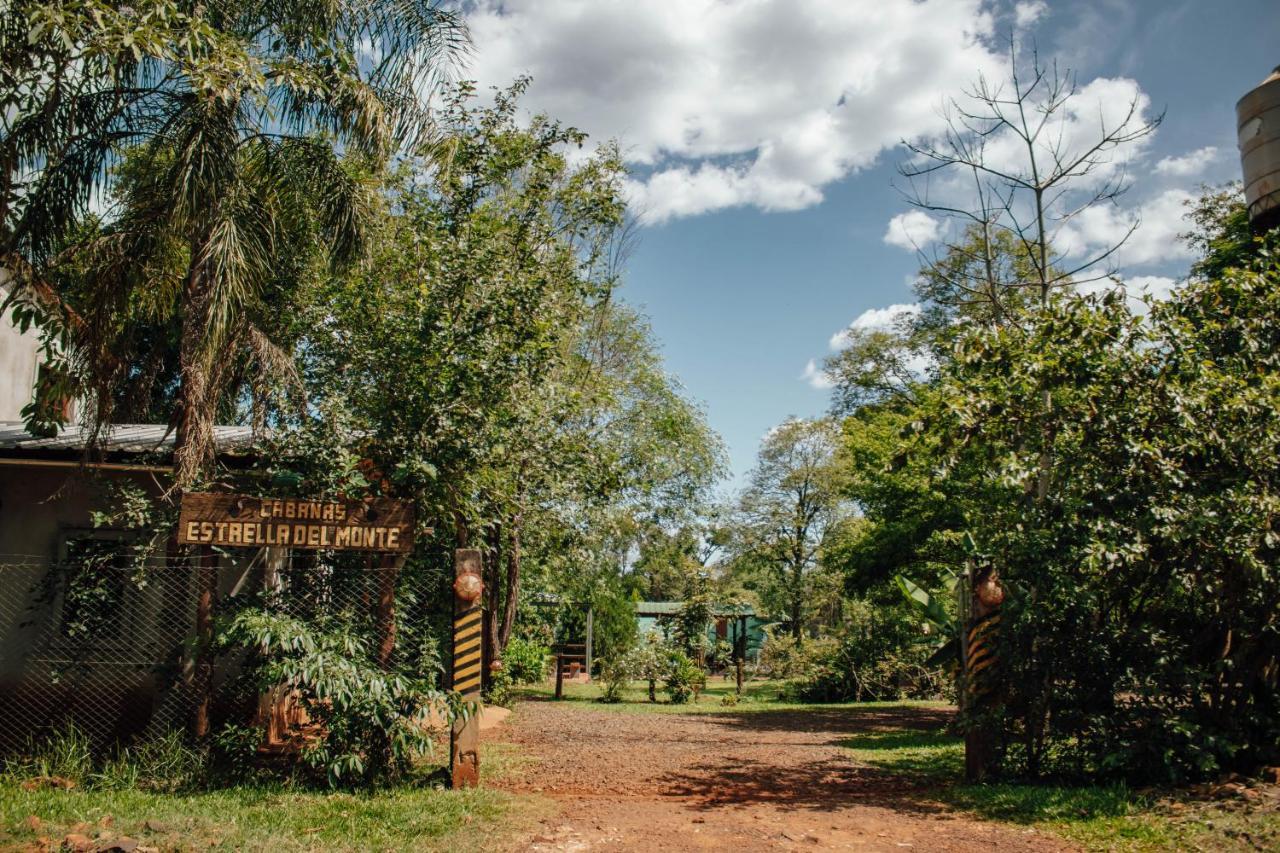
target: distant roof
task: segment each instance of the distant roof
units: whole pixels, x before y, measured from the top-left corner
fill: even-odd
[[[635,612],[642,616],[656,616],[677,615],[685,603],[681,601],[642,601],[635,603]],[[749,605],[731,605],[713,604],[711,609],[714,616],[744,615],[749,616],[755,615],[754,609]]]
[[[104,428],[98,437],[98,445],[104,452],[135,454],[173,450],[175,432],[165,424],[117,424]],[[43,438],[31,435],[21,422],[0,421],[0,451],[39,452],[84,452],[89,438],[88,433],[79,425],[64,426],[55,437]],[[215,425],[213,429],[216,447],[219,452],[247,451],[254,443],[253,427],[248,426]]]

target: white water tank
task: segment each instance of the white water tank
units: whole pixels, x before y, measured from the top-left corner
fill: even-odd
[[[1239,100],[1236,107],[1239,145],[1243,172],[1245,197],[1250,220],[1256,230],[1266,230],[1280,225],[1280,66],[1269,77]]]

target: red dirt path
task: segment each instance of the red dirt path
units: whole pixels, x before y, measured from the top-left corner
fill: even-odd
[[[515,848],[530,851],[838,850],[897,851],[1059,851],[1072,849],[1062,840],[1035,831],[990,824],[954,812],[929,798],[927,787],[902,776],[857,763],[838,743],[860,733],[938,728],[948,717],[947,712],[922,708],[834,709],[693,715],[619,713],[568,702],[533,701],[522,703],[505,728],[488,733],[486,739],[515,742],[532,762],[501,787],[551,797],[561,810]]]

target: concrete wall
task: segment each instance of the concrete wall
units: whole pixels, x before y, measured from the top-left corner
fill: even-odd
[[[0,317],[0,421],[21,421],[21,409],[30,402],[37,374],[39,341],[37,333],[33,330],[22,333],[13,325],[11,312],[5,312],[5,316]],[[8,297],[7,273],[0,269],[0,304]]]
[[[185,677],[190,664],[185,648],[193,629],[197,579],[190,567],[166,565],[161,547],[141,572],[126,557],[94,576],[111,576],[119,585],[118,614],[90,636],[67,636],[64,569],[58,565],[64,539],[77,533],[105,534],[93,525],[91,512],[107,508],[110,484],[127,479],[156,496],[160,487],[147,472],[107,471],[91,479],[74,466],[59,468],[6,464],[10,459],[0,459],[0,751],[20,745],[30,736],[70,718],[101,744],[183,725],[191,707]],[[249,551],[233,560],[222,559],[219,572],[220,597],[227,595],[244,573]]]

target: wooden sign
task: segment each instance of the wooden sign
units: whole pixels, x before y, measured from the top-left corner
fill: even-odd
[[[305,549],[407,553],[411,550],[414,532],[414,514],[412,506],[405,502],[384,498],[361,501],[318,501],[290,498],[263,498],[224,493],[188,493],[183,495],[179,521],[178,543],[233,547],[284,547]]]

